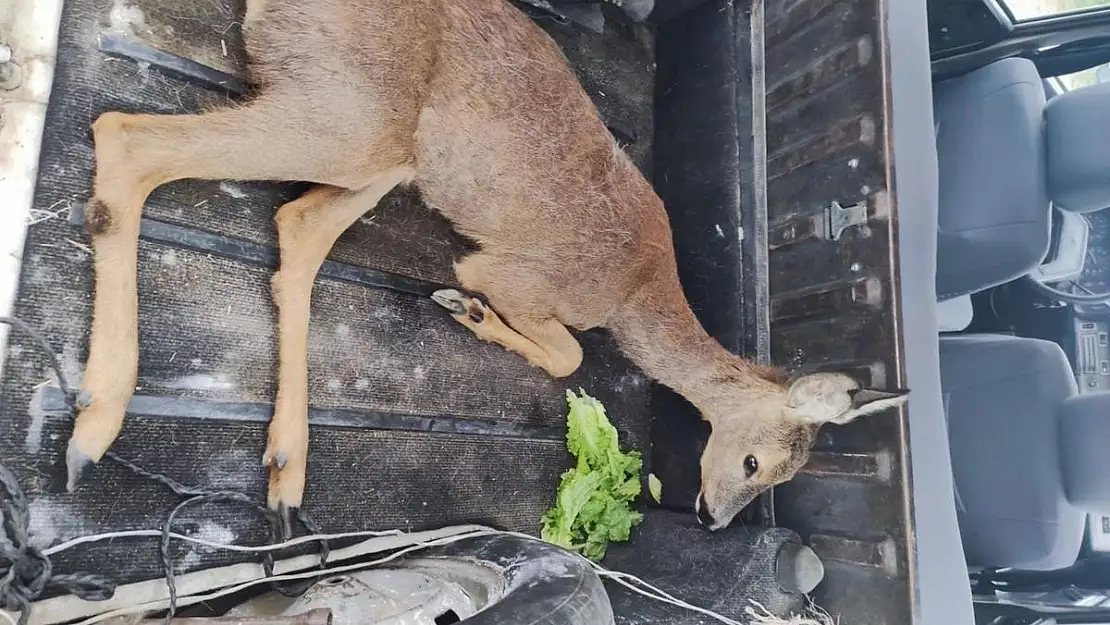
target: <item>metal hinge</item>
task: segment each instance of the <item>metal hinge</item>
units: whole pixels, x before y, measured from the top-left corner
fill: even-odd
[[[824,227],[818,232],[822,239],[837,241],[846,229],[853,226],[861,226],[866,225],[868,218],[868,202],[864,201],[848,206],[843,206],[834,200],[824,211]]]

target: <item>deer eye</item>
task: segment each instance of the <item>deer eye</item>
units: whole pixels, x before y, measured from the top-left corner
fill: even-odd
[[[750,477],[757,471],[759,467],[757,459],[752,455],[747,455],[744,460],[744,468],[746,477]]]

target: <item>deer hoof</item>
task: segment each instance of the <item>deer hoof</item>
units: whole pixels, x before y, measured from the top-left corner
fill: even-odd
[[[486,318],[487,305],[480,298],[452,289],[442,289],[432,294],[432,299],[450,312],[453,316],[458,317],[466,316],[472,324],[481,324]]]
[[[277,541],[284,542],[290,540],[293,536],[294,521],[299,512],[299,508],[285,504],[284,502],[279,502],[274,512],[277,517]]]
[[[278,469],[284,469],[288,461],[288,454],[283,451],[279,451],[275,454],[271,454],[268,450],[263,456],[262,463],[263,467],[269,467],[274,466]]]
[[[431,296],[431,299],[454,315],[466,314],[470,298],[463,293],[455,289],[442,289],[434,292]]]
[[[93,462],[89,456],[79,450],[75,440],[70,439],[67,449],[66,455],[67,477],[67,491],[72,493],[76,490],[77,486],[87,473]]]

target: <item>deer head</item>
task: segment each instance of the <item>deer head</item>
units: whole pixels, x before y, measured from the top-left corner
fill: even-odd
[[[838,373],[816,373],[800,377],[791,382],[754,385],[730,375],[717,379],[714,400],[699,406],[711,427],[711,433],[701,459],[702,487],[696,502],[697,517],[702,524],[714,531],[726,527],[742,509],[766,489],[791,479],[807,461],[818,430],[823,423],[844,424],[862,416],[878,413],[904,404],[909,392],[905,390],[883,391],[864,388],[849,376]]]

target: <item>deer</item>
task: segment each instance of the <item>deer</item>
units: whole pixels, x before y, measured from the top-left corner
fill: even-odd
[[[731,353],[706,332],[691,309],[681,288],[668,215],[658,194],[610,133],[555,41],[506,0],[247,0],[244,25],[253,95],[243,102],[196,113],[173,115],[102,112],[92,124],[95,172],[84,223],[93,249],[94,296],[87,362],[75,424],[66,452],[67,486],[71,492],[119,436],[138,375],[137,250],[143,202],[158,186],[180,179],[307,182],[306,193],[276,209],[279,266],[272,276],[272,299],[277,312],[278,382],[262,463],[268,474],[267,504],[287,519],[303,505],[309,440],[307,350],[310,297],[317,272],[338,236],[397,186],[408,185],[479,248],[453,264],[459,289],[441,288],[431,297],[476,337],[502,346],[558,379],[580,367],[583,351],[571,330],[605,329],[625,355],[650,378],[684,396],[711,427],[700,462],[703,482],[694,507],[698,520],[713,531],[724,527],[761,492],[792,477],[805,464],[821,424],[841,424],[902,405],[909,391],[869,389],[845,373],[815,372],[794,377]]]

